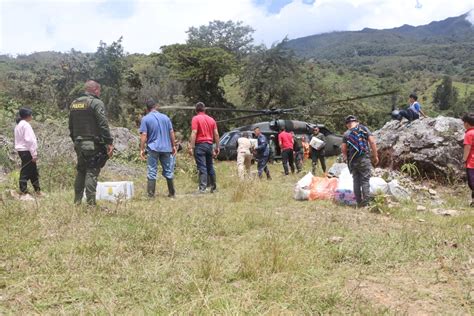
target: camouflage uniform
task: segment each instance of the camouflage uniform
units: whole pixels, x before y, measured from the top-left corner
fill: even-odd
[[[294,145],[293,149],[295,157],[295,163],[297,170],[298,173],[302,171],[303,165],[304,154],[304,150],[301,136],[294,136]]]
[[[103,103],[97,96],[87,93],[72,102],[70,106],[69,126],[70,136],[74,143],[74,148],[77,155],[77,173],[74,186],[75,194],[74,202],[80,205],[85,190],[88,205],[96,205],[96,189],[98,176],[107,159],[107,145],[111,145],[113,142],[110,132],[105,112],[105,107]]]
[[[372,170],[371,155],[368,142],[368,139],[372,134],[366,126],[359,124],[358,126],[345,132],[343,136],[343,142],[347,144],[348,150],[348,166],[353,178],[353,188],[357,203],[358,206],[367,206],[369,202],[370,188],[370,179]],[[365,144],[365,149],[360,152],[356,152],[355,148],[350,143],[349,136],[353,130],[359,131],[360,142]]]

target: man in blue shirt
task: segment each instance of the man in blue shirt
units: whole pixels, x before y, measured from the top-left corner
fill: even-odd
[[[420,115],[424,117],[427,117],[423,112],[421,109],[421,106],[417,100],[418,99],[417,95],[413,94],[409,94],[409,106],[407,109],[399,111],[399,113],[398,114],[394,114],[394,118],[400,120],[400,121],[404,118],[405,118],[410,122],[411,122],[420,118]]]
[[[259,178],[261,178],[264,170],[268,180],[271,180],[270,172],[267,165],[269,160],[270,152],[270,147],[267,141],[266,136],[262,134],[260,128],[256,127],[254,130],[255,135],[257,138],[257,147],[255,148],[256,154],[258,174]]]
[[[142,118],[139,131],[141,135],[140,140],[140,156],[142,160],[147,160],[147,193],[150,198],[155,197],[156,180],[159,160],[163,170],[162,174],[166,179],[170,198],[175,196],[175,191],[173,179],[174,175],[172,158],[176,153],[175,140],[175,136],[171,121],[169,117],[157,111],[157,103],[152,99],[146,100],[147,114]]]

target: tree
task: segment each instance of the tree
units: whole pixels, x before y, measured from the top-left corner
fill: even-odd
[[[84,54],[73,49],[70,52],[65,54],[59,63],[60,74],[56,77],[52,81],[57,94],[57,101],[56,101],[58,108],[65,109],[78,95],[83,89],[83,84],[87,79],[91,78],[92,71],[91,58],[88,54]]]
[[[263,46],[257,47],[254,52],[247,57],[244,67],[242,71],[240,81],[244,91],[244,99],[247,104],[255,104],[256,107],[263,108],[287,106],[298,104],[302,101],[301,90],[305,84],[304,79],[302,75],[304,71],[301,61],[296,58],[293,52],[286,45],[287,39],[283,39],[285,40],[269,49]]]
[[[458,95],[457,89],[452,85],[452,79],[448,76],[444,76],[441,83],[437,87],[433,95],[433,103],[441,110],[446,110],[450,109],[454,105],[455,105],[457,101]]]
[[[225,50],[228,52],[240,57],[247,54],[251,50],[253,39],[252,35],[254,31],[250,26],[243,25],[242,21],[234,22],[229,20],[227,22],[216,20],[206,25],[199,26],[198,28],[194,27],[189,28],[187,44],[199,47],[217,47]]]
[[[227,103],[224,95],[224,91],[219,84],[222,78],[235,70],[237,65],[235,56],[219,47],[196,47],[186,44],[177,44],[163,47],[162,48],[162,62],[172,68],[177,79],[184,83],[184,95],[189,99],[193,101],[201,101],[211,106],[222,106]]]
[[[101,41],[94,57],[95,66],[93,71],[94,77],[102,86],[102,98],[108,110],[108,115],[116,120],[122,112],[120,104],[122,94],[121,92],[121,88],[126,67],[124,57],[124,53],[122,43],[122,37],[120,37],[118,41],[114,41],[110,46]]]
[[[115,41],[110,45],[105,44],[107,43],[101,41],[97,50],[94,56],[95,65],[94,72],[95,79],[99,81],[100,83],[109,87],[119,88],[123,80],[125,68],[124,53],[122,43],[122,36],[116,41]]]

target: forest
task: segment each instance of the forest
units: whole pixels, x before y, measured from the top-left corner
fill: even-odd
[[[380,35],[366,38],[363,45],[366,56],[360,56],[360,47],[357,58],[338,55],[334,47],[340,47],[341,51],[351,50],[350,45],[357,45],[358,32],[346,32],[321,35],[326,47],[312,47],[307,39],[289,40],[285,38],[269,47],[254,44],[252,27],[237,21],[213,21],[205,25],[188,28],[186,43],[157,47],[156,53],[147,54],[128,53],[120,38],[111,43],[100,42],[95,53],[85,53],[72,49],[67,52],[39,52],[28,55],[0,55],[0,120],[3,126],[13,119],[18,108],[22,106],[32,107],[38,121],[66,119],[68,105],[82,93],[83,83],[92,78],[102,84],[102,99],[106,105],[109,118],[114,125],[135,128],[144,110],[144,100],[152,96],[162,105],[192,105],[200,100],[210,107],[249,108],[253,109],[303,107],[302,113],[287,115],[280,118],[305,120],[326,125],[338,132],[343,130],[342,118],[353,113],[372,128],[380,128],[389,118],[392,107],[405,107],[409,93],[416,92],[428,115],[458,116],[474,107],[474,81],[470,74],[474,63],[472,54],[460,54],[458,50],[444,50],[432,45],[421,45],[407,58],[405,48],[395,49],[399,45],[407,45],[399,38],[385,37],[386,45],[380,45]],[[175,111],[166,113],[172,118],[176,130],[187,134],[192,113]],[[394,90],[398,91],[394,95],[326,105],[326,102]],[[451,27],[458,33],[467,34],[458,38],[458,45],[463,45],[464,52],[472,47],[472,29]],[[220,125],[221,132],[256,120],[237,121]],[[441,58],[420,58],[442,52]],[[217,119],[229,118],[227,114],[214,113]],[[445,60],[460,67],[443,67]],[[434,39],[439,45],[447,36]],[[419,34],[427,33],[418,27]],[[433,30],[428,37],[433,41]],[[322,53],[325,49],[335,54]],[[411,29],[411,38],[417,33]],[[355,41],[347,41],[352,36]]]

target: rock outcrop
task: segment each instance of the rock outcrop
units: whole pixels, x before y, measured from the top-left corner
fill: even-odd
[[[391,121],[385,124],[381,129],[374,132],[377,142],[380,161],[380,167],[384,168],[399,169],[406,163],[411,163],[415,164],[422,176],[426,176],[435,179],[447,181],[465,178],[464,169],[462,161],[464,129],[461,119],[439,116],[435,118],[428,118],[415,121],[408,125],[405,122]]]
[[[66,125],[50,122],[43,123],[33,122],[32,125],[38,140],[38,150],[41,160],[46,161],[50,161],[59,158],[67,160],[75,160],[76,156],[74,151],[73,144],[69,136],[69,131]],[[139,137],[126,128],[120,127],[111,127],[111,133],[114,139],[114,145],[116,149],[116,154],[127,156],[132,151],[138,151],[139,145]],[[13,163],[17,163],[18,159],[14,149],[13,140],[13,130],[14,126],[12,126],[9,133],[5,135],[0,135],[0,144],[5,156],[8,156]]]

